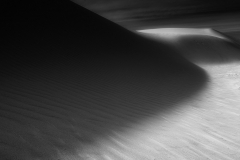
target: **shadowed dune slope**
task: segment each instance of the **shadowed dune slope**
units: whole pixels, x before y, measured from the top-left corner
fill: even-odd
[[[44,11],[27,15],[20,18],[13,17],[3,22],[6,26],[2,32],[4,41],[1,45],[0,90],[0,141],[0,156],[6,159],[57,159],[58,153],[79,154],[85,145],[94,145],[95,140],[106,137],[113,131],[126,130],[132,124],[136,124],[153,115],[170,113],[177,108],[179,104],[194,97],[204,88],[207,77],[202,70],[180,56],[178,52],[164,44],[147,39],[133,33],[73,3],[67,2],[57,4],[61,8],[50,14]]]

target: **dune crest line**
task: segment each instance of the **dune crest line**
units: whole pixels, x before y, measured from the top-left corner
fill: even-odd
[[[97,140],[109,137],[112,132],[128,130],[130,126],[137,124],[156,114],[168,114],[179,108],[180,104],[198,95],[206,86],[207,76],[203,70],[184,58],[174,49],[165,44],[143,37],[125,29],[71,2],[66,1],[53,4],[56,9],[53,13],[49,11],[15,15],[10,19],[5,20],[8,25],[2,35],[5,40],[2,46],[0,69],[0,127],[1,141],[0,156],[6,159],[60,159],[65,154],[80,158],[85,146],[97,146]]]

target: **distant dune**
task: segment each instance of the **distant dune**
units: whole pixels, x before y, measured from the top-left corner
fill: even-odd
[[[159,40],[163,42],[170,42],[171,45],[176,47],[186,59],[188,59],[192,62],[199,64],[219,64],[224,63],[235,62],[240,60],[240,46],[238,41],[233,38],[218,31],[212,29],[206,28],[162,28],[158,29],[139,30],[138,32],[143,33],[147,36]]]
[[[157,120],[158,125],[166,123],[164,118],[181,109],[184,103],[188,102],[197,97],[206,89],[209,77],[205,71],[190,61],[213,59],[219,61],[219,57],[212,55],[199,56],[197,52],[191,57],[190,53],[182,54],[183,50],[189,50],[193,51],[198,43],[203,42],[207,45],[220,44],[224,47],[230,47],[227,42],[206,37],[189,37],[180,40],[182,50],[171,45],[130,31],[71,2],[66,1],[56,4],[54,12],[39,10],[30,14],[20,13],[3,20],[5,30],[1,30],[4,41],[1,45],[0,70],[0,158],[8,160],[48,160],[87,159],[94,155],[99,159],[107,159],[103,154],[100,146],[106,146],[103,141],[112,137],[114,133],[127,133],[134,130],[136,126],[149,121],[152,117],[157,116],[162,117]],[[113,153],[110,147],[109,152],[113,159],[122,159]],[[164,126],[166,130],[173,126]],[[134,141],[133,137],[130,141]]]

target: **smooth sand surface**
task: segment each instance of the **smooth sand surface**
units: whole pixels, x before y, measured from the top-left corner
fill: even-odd
[[[21,19],[13,19],[5,22],[6,26],[3,34],[4,42],[1,47],[2,51],[0,69],[0,155],[1,159],[10,160],[98,160],[103,159],[122,160],[146,160],[213,159],[239,159],[240,142],[238,96],[238,61],[233,61],[226,63],[214,63],[218,66],[222,65],[227,67],[216,72],[211,67],[205,68],[198,63],[194,64],[182,55],[183,49],[188,49],[186,41],[182,49],[178,45],[163,42],[131,32],[70,2],[66,2],[64,14],[60,11],[50,15],[27,16]]]

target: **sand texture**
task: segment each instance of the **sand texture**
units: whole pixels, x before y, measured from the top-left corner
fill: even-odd
[[[121,27],[71,2],[66,2],[62,10],[49,14],[25,15],[21,18],[4,20],[2,31],[2,37],[4,41],[1,45],[0,70],[0,156],[2,160],[149,160],[178,160],[182,159],[201,160],[235,160],[240,159],[240,130],[239,69],[238,55],[240,51],[236,45],[218,37],[198,36],[189,36],[181,38],[176,42],[167,42],[132,32]],[[206,47],[198,46],[200,42],[210,46]]]

